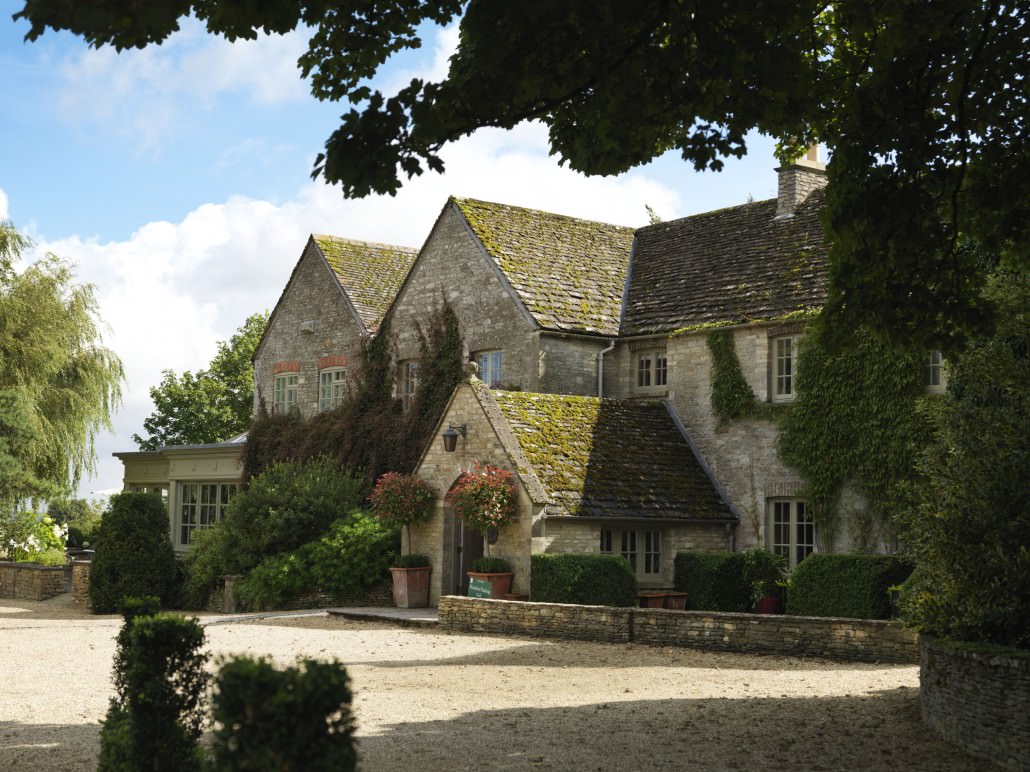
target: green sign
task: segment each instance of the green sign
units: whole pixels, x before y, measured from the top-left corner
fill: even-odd
[[[468,593],[468,597],[479,598],[492,598],[492,583],[488,581],[476,578],[470,578]]]

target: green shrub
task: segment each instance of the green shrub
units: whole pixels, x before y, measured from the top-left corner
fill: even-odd
[[[188,608],[200,609],[206,607],[211,591],[220,586],[224,574],[245,574],[268,558],[296,550],[305,544],[319,539],[341,515],[356,508],[361,500],[360,483],[344,475],[328,460],[323,458],[301,465],[286,463],[274,463],[263,473],[251,479],[247,487],[232,500],[222,522],[197,534],[192,548],[186,559],[185,604]]]
[[[159,597],[164,605],[169,605],[176,595],[177,568],[169,533],[168,513],[160,496],[148,493],[126,492],[114,496],[101,522],[97,548],[92,560],[89,591],[93,613],[111,613],[119,610],[123,598],[131,596],[152,595]]]
[[[64,552],[67,535],[67,527],[57,522],[48,515],[27,511],[8,513],[0,513],[0,559],[18,562],[42,563],[44,554],[54,551]]]
[[[304,770],[308,772],[339,772],[356,769],[357,758],[353,738],[354,724],[350,708],[352,698],[347,671],[341,663],[304,660],[297,666],[278,670],[268,660],[237,657],[223,664],[216,678],[212,701],[215,726],[212,748],[212,769],[227,772],[242,770]]]
[[[115,661],[116,698],[112,699],[101,732],[101,746],[98,764],[98,772],[134,772],[145,769],[161,772],[199,770],[201,758],[197,743],[203,724],[202,700],[208,679],[205,669],[204,632],[195,621],[172,615],[146,615],[157,606],[155,598],[126,602],[124,614],[126,623],[119,635]]]
[[[787,568],[787,561],[785,556],[774,553],[761,547],[742,551],[743,563],[743,579],[745,583],[751,590],[752,607],[761,597],[775,597],[782,600],[783,594],[783,583]]]
[[[566,603],[571,604],[617,606],[636,606],[636,577],[629,563],[619,556],[598,554],[538,554],[531,557],[531,600],[537,602]]]
[[[790,579],[787,597],[787,613],[795,615],[868,619],[885,619],[890,617],[889,588],[904,581],[912,573],[912,565],[899,557],[879,555],[814,553],[810,555],[795,568]]]
[[[259,564],[235,586],[236,596],[242,606],[252,608],[272,608],[281,607],[303,595],[318,591],[336,595],[361,593],[387,577],[398,548],[398,528],[379,518],[357,510],[337,521],[325,536],[290,553],[267,558]]]
[[[484,556],[474,560],[471,567],[471,571],[481,573],[504,573],[511,572],[511,567],[508,561],[501,558]]]
[[[745,554],[726,552],[678,552],[675,558],[674,570],[675,574],[674,582],[676,590],[688,593],[688,605],[690,609],[742,613],[752,609],[755,591],[745,575]]]
[[[410,554],[398,555],[391,563],[391,567],[404,568],[411,568],[426,567],[430,565],[430,561],[428,556],[423,554]]]

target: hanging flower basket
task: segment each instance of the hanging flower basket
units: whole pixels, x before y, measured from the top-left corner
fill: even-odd
[[[370,497],[373,510],[377,515],[387,521],[405,528],[410,555],[412,542],[410,530],[410,525],[426,522],[432,515],[438,492],[431,484],[413,475],[394,472],[387,472],[379,478]]]
[[[493,530],[498,530],[514,521],[518,514],[517,499],[511,472],[496,467],[475,462],[470,470],[461,475],[448,495],[454,505],[456,513],[468,527],[484,535]],[[489,557],[490,539],[486,543],[486,552]]]

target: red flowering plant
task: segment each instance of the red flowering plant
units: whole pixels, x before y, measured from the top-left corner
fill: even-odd
[[[425,522],[431,517],[437,496],[437,490],[428,482],[410,474],[403,474],[396,472],[387,472],[378,479],[370,498],[373,510],[377,515],[387,521],[405,527],[410,555],[412,541],[410,531],[410,525]]]
[[[496,467],[474,462],[473,467],[461,475],[448,495],[452,502],[458,515],[467,526],[485,535],[492,529],[498,529],[514,521],[518,513],[516,495],[511,472]],[[486,552],[489,557],[489,539],[486,539]]]

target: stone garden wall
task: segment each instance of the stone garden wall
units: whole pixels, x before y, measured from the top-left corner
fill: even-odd
[[[884,621],[687,611],[532,603],[446,596],[440,599],[438,610],[439,625],[448,629],[491,634],[515,634],[612,642],[635,642],[656,645],[673,645],[712,650],[822,657],[848,661],[869,661],[915,664],[919,657],[916,636],[897,623]]]
[[[43,566],[27,563],[4,562],[0,562],[0,598],[18,599],[38,601],[54,597],[64,592],[65,572],[64,566]]]
[[[1005,768],[1016,770],[1030,770],[1030,654],[1000,650],[972,650],[944,640],[921,636],[920,641],[920,684],[921,706],[924,721],[940,735],[971,754],[991,761]]]

